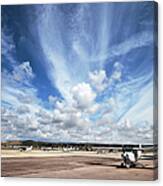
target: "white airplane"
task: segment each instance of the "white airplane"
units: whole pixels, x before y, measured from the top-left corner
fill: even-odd
[[[34,146],[20,146],[19,148],[20,152],[24,151],[28,152],[26,151],[31,151],[33,147]]]
[[[131,168],[132,167],[136,167],[136,165],[138,165],[137,161],[141,158],[142,153],[143,149],[142,151],[142,147],[143,146],[139,145],[139,148],[128,148],[130,149],[125,148],[122,150],[123,152],[121,156],[123,161],[121,164],[121,167]],[[142,166],[140,163],[139,164],[140,165]]]

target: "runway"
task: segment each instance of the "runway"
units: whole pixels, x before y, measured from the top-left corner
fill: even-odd
[[[146,168],[134,168],[130,169],[116,168],[122,162],[118,155],[112,156],[113,154],[109,156],[109,154],[103,155],[85,153],[59,153],[58,155],[50,156],[49,157],[45,156],[39,157],[5,157],[3,156],[1,161],[2,163],[2,176],[5,177],[9,176],[10,177],[39,177],[50,178],[85,179],[92,179],[117,180],[121,179],[122,180],[153,180],[154,174],[156,169],[154,166],[153,161],[149,159],[142,160],[138,161],[143,164]]]

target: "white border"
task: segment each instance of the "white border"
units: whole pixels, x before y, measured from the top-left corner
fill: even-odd
[[[163,155],[163,148],[161,147],[163,144],[163,112],[163,80],[163,49],[163,38],[161,34],[162,32],[163,34],[163,1],[161,0],[156,0],[159,4],[159,57],[159,80],[159,93],[158,91],[159,99],[159,180],[154,182],[148,181],[144,182],[140,181],[112,181],[86,180],[64,180],[40,178],[0,178],[0,185],[3,186],[14,186],[12,185],[21,186],[28,186],[28,185],[32,186],[36,184],[40,186],[52,186],[57,185],[62,186],[66,185],[67,186],[78,186],[76,185],[85,186],[96,186],[98,185],[103,186],[107,185],[112,186],[116,184],[120,184],[122,186],[139,185],[149,186],[154,185],[163,185],[163,177],[161,177],[161,176],[163,172],[163,163],[162,159]],[[105,0],[107,1],[101,0],[98,1],[94,0],[78,0],[80,1],[74,0],[1,0],[0,5],[7,4],[34,4],[39,3],[37,4],[48,3],[58,3],[79,2],[111,2],[113,1]],[[123,1],[121,0],[112,0],[115,1]]]

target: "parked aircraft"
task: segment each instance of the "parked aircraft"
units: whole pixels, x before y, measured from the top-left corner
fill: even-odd
[[[25,152],[30,151],[31,151],[33,147],[34,146],[21,146],[17,148],[21,151],[19,152],[27,151]]]
[[[143,165],[139,163],[138,162],[138,161],[141,157],[143,150],[141,145],[139,145],[139,148],[133,148],[129,147],[131,148],[126,147],[122,148],[122,155],[121,155],[123,163],[122,161],[121,166],[122,167],[130,168],[132,167],[136,167],[138,165],[143,167]]]

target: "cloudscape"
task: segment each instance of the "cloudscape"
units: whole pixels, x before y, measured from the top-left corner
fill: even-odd
[[[153,100],[154,40],[153,36],[154,24],[154,6],[153,2],[135,3],[100,3],[29,5],[2,6],[2,74],[2,141],[11,140],[24,140],[28,139],[55,142],[84,142],[107,143],[153,143]]]

